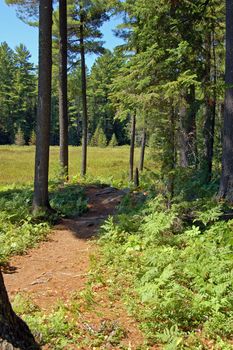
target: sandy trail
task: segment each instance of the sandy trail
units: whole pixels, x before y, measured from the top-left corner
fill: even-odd
[[[40,243],[38,247],[31,249],[26,255],[11,257],[9,267],[5,272],[4,277],[5,283],[11,300],[16,293],[22,292],[29,293],[34,302],[47,313],[58,300],[68,301],[72,294],[85,288],[89,265],[89,257],[96,249],[96,244],[94,239],[102,222],[110,215],[114,214],[117,205],[119,204],[124,193],[116,189],[109,187],[102,188],[95,186],[90,186],[86,188],[89,211],[80,217],[69,219],[62,219],[61,223],[55,226],[49,236],[47,241]],[[99,302],[97,309],[85,316],[88,322],[92,322],[92,325],[96,326],[107,319],[113,322],[117,321],[123,326],[127,334],[124,343],[129,344],[131,349],[136,349],[139,345],[143,343],[143,338],[134,320],[128,316],[121,302],[117,302],[112,305],[110,304],[105,290],[99,290],[97,298]],[[104,316],[96,316],[101,314]]]
[[[120,201],[123,193],[115,189],[107,187],[101,188],[93,186],[86,189],[86,195],[88,199],[89,211],[80,217],[69,219],[62,219],[61,223],[55,226],[49,236],[47,241],[43,242],[37,247],[32,249],[25,255],[11,258],[9,269],[5,270],[4,278],[7,289],[11,297],[18,292],[29,292],[40,307],[47,309],[49,305],[53,305],[58,299],[67,299],[72,292],[83,289],[85,283],[88,270],[89,258],[89,254],[95,250],[95,243],[92,239],[96,234],[100,225],[109,215],[113,214],[117,205]]]

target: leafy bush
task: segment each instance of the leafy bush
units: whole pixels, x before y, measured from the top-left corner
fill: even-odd
[[[29,248],[36,244],[39,240],[43,239],[48,232],[49,228],[49,222],[35,222],[31,214],[30,209],[32,198],[32,190],[28,187],[22,187],[18,188],[14,187],[7,187],[0,190],[0,204],[1,208],[0,217],[0,244],[1,248],[0,255],[0,264],[5,262],[10,255],[23,253],[27,247]]]
[[[14,254],[23,254],[28,248],[32,247],[45,237],[48,233],[52,222],[54,218],[43,218],[39,223],[37,218],[33,217],[31,211],[33,191],[29,186],[12,187],[4,187],[0,189],[0,205],[1,209],[0,214],[0,245],[1,249],[0,254],[0,264],[5,263],[9,257]],[[59,214],[66,215],[78,215],[85,211],[88,206],[84,197],[84,193],[81,187],[72,185],[68,185],[62,188],[58,188],[51,193],[51,205],[57,210]]]
[[[68,216],[79,215],[87,210],[87,200],[85,199],[84,192],[82,188],[76,185],[65,185],[65,187],[61,188],[60,189],[53,192],[52,191],[50,203],[52,207],[57,210],[57,211],[63,215]]]

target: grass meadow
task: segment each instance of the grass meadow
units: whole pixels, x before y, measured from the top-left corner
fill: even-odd
[[[129,159],[129,146],[121,146],[123,147],[109,148],[88,147],[88,155],[87,178],[102,179],[109,183],[120,182],[127,182],[128,177]],[[0,146],[0,162],[1,166],[0,171],[0,186],[15,184],[17,185],[30,184],[33,182],[34,170],[35,146]],[[69,174],[71,179],[74,177],[80,180],[81,158],[81,147],[77,147],[69,146]],[[49,175],[50,179],[57,177],[59,170],[59,146],[54,146],[50,148],[50,170]],[[139,160],[140,149],[139,148],[135,150],[135,164],[137,164]]]

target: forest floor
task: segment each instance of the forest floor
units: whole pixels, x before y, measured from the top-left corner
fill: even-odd
[[[60,301],[66,305],[74,294],[85,290],[88,280],[88,274],[90,266],[90,258],[94,253],[98,258],[98,246],[95,239],[100,226],[108,216],[114,214],[117,205],[119,204],[124,192],[110,187],[87,186],[86,190],[86,194],[88,201],[88,212],[79,217],[61,219],[60,223],[54,227],[47,240],[39,244],[39,246],[28,251],[27,255],[12,257],[5,271],[4,276],[5,283],[11,300],[19,293],[26,293],[42,309],[45,314],[50,312],[55,304]],[[109,344],[103,349],[138,349],[143,343],[143,337],[134,319],[127,315],[123,302],[119,300],[110,301],[107,287],[97,284],[92,288],[95,294],[95,301],[90,309],[83,309],[81,320],[84,320],[77,327],[85,327],[94,331],[101,328],[105,324],[116,324],[124,330],[120,345],[113,345]],[[87,344],[86,347],[67,347],[67,349],[102,349],[102,347],[95,347]],[[42,349],[51,349],[48,344]]]

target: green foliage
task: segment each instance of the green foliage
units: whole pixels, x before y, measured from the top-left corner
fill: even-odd
[[[103,35],[100,30],[100,28],[105,21],[109,18],[107,11],[108,9],[107,2],[103,1],[85,0],[78,2],[74,1],[69,4],[69,15],[68,19],[69,33],[71,38],[75,37],[79,40],[71,40],[70,49],[72,53],[80,53],[80,42],[79,44],[80,36],[80,23],[82,23],[84,28],[84,37],[85,53],[94,53],[98,54],[104,52],[103,45],[101,39]]]
[[[99,131],[98,138],[98,146],[101,147],[106,147],[107,145],[107,139],[103,130],[104,129],[100,129]]]
[[[26,145],[25,144],[24,135],[21,129],[19,128],[15,136],[15,145],[20,146]]]
[[[65,187],[55,191],[51,193],[50,203],[52,207],[53,208],[63,215],[68,216],[79,215],[86,211],[87,209],[87,202],[84,195],[84,189],[76,185],[65,185]]]
[[[30,187],[16,187],[13,186],[9,187],[1,188],[0,193],[0,203],[1,207],[0,218],[0,243],[1,247],[0,258],[0,263],[6,262],[10,255],[17,254],[21,254],[25,252],[25,250],[33,246],[46,236],[49,230],[49,223],[45,222],[41,222],[39,223],[35,222],[31,214],[30,210],[32,198],[32,191]]]
[[[165,198],[158,196],[135,210],[128,211],[127,215],[118,215],[114,222],[111,218],[102,228],[101,244],[103,255],[101,264],[107,265],[112,281],[112,286],[127,302],[129,309],[141,323],[141,327],[151,344],[164,343],[164,349],[195,349],[204,347],[205,339],[209,339],[217,347],[221,343],[223,348],[229,349],[232,330],[233,314],[232,296],[233,290],[232,276],[233,260],[232,220],[227,222],[219,221],[222,207],[208,200],[174,203],[169,209]],[[195,213],[195,220],[190,227],[185,220],[187,212]],[[128,210],[129,204],[127,200],[120,210]]]
[[[68,308],[61,303],[56,306],[51,314],[46,315],[34,304],[30,300],[27,296],[21,295],[23,296],[17,296],[13,304],[14,309],[19,315],[23,316],[32,331],[38,339],[41,345],[44,345],[48,343],[52,345],[54,350],[61,350],[68,346],[74,342],[77,342],[80,335],[77,330],[77,326],[74,320],[68,320]]]
[[[41,346],[47,345],[55,350],[62,350],[71,347],[80,348],[84,349],[91,348],[89,349],[100,348],[98,349],[114,348],[118,347],[121,342],[121,340],[125,338],[125,332],[118,322],[114,322],[107,319],[102,320],[99,327],[92,325],[89,318],[85,319],[85,310],[89,310],[89,296],[86,300],[86,295],[89,294],[87,286],[83,293],[76,293],[68,302],[59,301],[50,312],[45,314],[30,298],[27,294],[17,294],[13,302],[13,307],[15,312],[25,320]],[[92,308],[94,308],[93,301],[92,302]]]
[[[97,58],[91,70],[88,80],[88,104],[90,131],[93,134],[96,128],[100,125],[103,129],[108,141],[110,140],[113,133],[115,133],[120,144],[124,144],[128,142],[127,134],[125,130],[125,123],[115,119],[116,110],[112,104],[110,99],[111,85],[114,78],[117,74],[123,60],[122,55],[118,55],[116,51],[112,53],[108,50],[106,50],[103,55]]]
[[[103,130],[99,125],[96,129],[94,134],[90,142],[91,147],[92,146],[99,147],[106,147],[107,144],[107,140]]]
[[[26,47],[22,44],[16,47],[14,52],[5,42],[0,45],[0,73],[1,77],[0,90],[0,115],[1,123],[0,127],[1,143],[14,143],[15,139],[15,132],[20,129],[22,130],[26,143],[27,143],[30,137],[30,134],[34,126],[35,120],[35,103],[36,83],[33,64],[29,62],[30,58],[30,54]]]
[[[118,146],[118,142],[115,134],[114,132],[108,146],[110,147],[114,147]]]
[[[33,217],[31,212],[32,200],[32,189],[28,186],[10,186],[0,188],[0,204],[1,208],[0,217],[0,244],[1,248],[0,255],[0,264],[5,263],[11,255],[22,254],[29,248],[33,247],[40,241],[45,238],[49,231],[51,224],[57,216],[46,219],[45,218],[39,222],[37,218]],[[78,215],[85,211],[87,207],[83,191],[79,186],[75,185],[70,186],[68,185],[63,188],[58,188],[51,193],[51,204],[61,215]]]
[[[29,145],[32,145],[30,146],[35,145],[36,145],[36,134],[34,130],[33,130],[30,137],[29,141]]]

